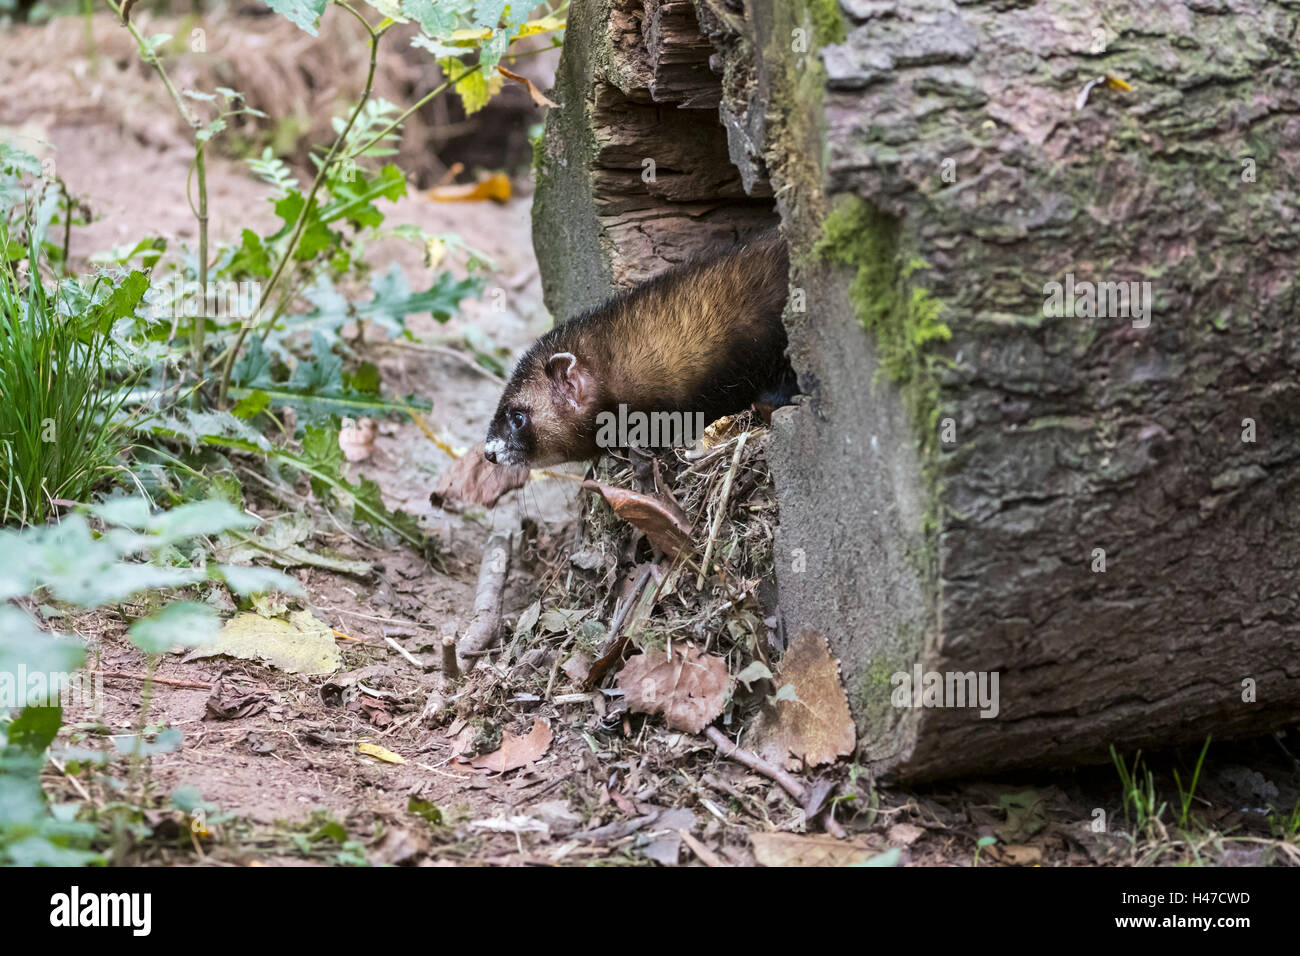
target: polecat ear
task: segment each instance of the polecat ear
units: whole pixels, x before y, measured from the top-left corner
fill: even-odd
[[[573,409],[578,410],[591,398],[594,392],[594,381],[590,373],[572,352],[560,352],[552,355],[546,362],[546,374],[555,383],[564,399]]]

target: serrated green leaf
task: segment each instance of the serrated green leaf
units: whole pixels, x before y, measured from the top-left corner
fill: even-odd
[[[328,0],[263,0],[268,7],[284,16],[304,31],[313,36],[318,35],[318,24],[327,4]]]

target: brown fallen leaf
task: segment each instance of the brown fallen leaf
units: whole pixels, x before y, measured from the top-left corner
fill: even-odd
[[[1030,866],[1041,865],[1043,858],[1043,848],[1038,846],[1022,845],[993,845],[988,848],[986,852],[996,862],[1017,866]]]
[[[366,460],[372,453],[379,425],[371,418],[361,418],[354,422],[347,422],[340,429],[338,436],[338,443],[347,461],[356,462]]]
[[[502,173],[493,173],[475,183],[442,185],[436,186],[428,190],[429,198],[437,202],[458,202],[492,200],[502,204],[511,198],[511,186],[509,177]]]
[[[911,824],[900,823],[890,827],[887,833],[887,838],[892,845],[903,846],[909,846],[924,834],[924,829]]]
[[[617,516],[627,521],[643,532],[656,547],[671,558],[675,558],[683,551],[691,548],[690,521],[675,501],[664,499],[593,481],[583,481],[582,488],[599,492],[611,506]]]
[[[491,463],[483,456],[483,444],[479,443],[468,450],[440,474],[437,486],[429,498],[434,507],[451,510],[468,505],[490,507],[509,491],[522,487],[529,479],[529,469],[525,467],[508,467]]]
[[[223,720],[234,720],[258,714],[266,709],[267,700],[263,694],[256,692],[243,692],[227,684],[223,676],[213,684],[206,702],[204,719]]]
[[[721,714],[727,694],[729,679],[726,662],[722,658],[703,654],[693,647],[682,648],[674,649],[670,659],[666,650],[655,650],[629,658],[619,675],[619,685],[624,691],[628,709],[632,712],[653,714],[662,713],[669,728],[698,734]]]
[[[841,682],[838,663],[832,656],[824,638],[810,630],[805,630],[789,645],[773,683],[778,689],[775,704],[765,704],[752,732],[751,748],[766,759],[789,770],[818,766],[852,754],[856,741],[856,729]],[[784,699],[781,693],[788,686],[792,687],[797,699]]]
[[[846,866],[863,863],[877,855],[880,851],[861,838],[850,840],[840,840],[827,836],[808,836],[790,833],[779,833],[751,832],[750,836],[756,860],[760,865],[772,867],[795,866]]]
[[[398,827],[387,829],[381,838],[368,852],[367,857],[372,864],[397,866],[410,863],[428,852],[429,842],[426,836],[421,832]]]
[[[494,752],[477,757],[469,763],[475,769],[498,773],[502,773],[522,767],[534,762],[544,755],[552,742],[553,734],[548,722],[539,718],[534,723],[529,733],[525,735],[516,735],[509,732],[504,733],[501,747]]]
[[[524,85],[535,104],[542,107],[558,107],[558,105],[547,97],[526,77],[506,69],[498,64],[497,71],[510,80]]]

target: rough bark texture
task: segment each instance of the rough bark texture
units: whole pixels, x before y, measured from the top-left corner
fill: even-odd
[[[755,184],[751,198],[728,157],[726,133],[715,117],[721,89],[709,66],[712,45],[700,34],[691,3],[678,0],[589,0],[571,10],[555,93],[561,108],[551,112],[536,153],[538,180],[534,211],[534,242],[541,266],[546,303],[559,321],[600,303],[615,290],[632,285],[703,250],[731,244],[776,222],[766,182]]]
[[[1295,5],[1246,0],[979,3],[885,0],[696,0],[697,19],[723,70],[718,118],[741,185],[770,186],[792,251],[792,284],[807,306],[786,316],[805,401],[776,415],[773,465],[781,506],[777,573],[786,628],[820,630],[841,658],[866,762],[897,777],[918,779],[1015,766],[1105,759],[1110,744],[1121,749],[1252,733],[1294,722],[1300,706],[1300,503],[1300,349],[1295,258],[1300,236],[1300,73],[1290,49],[1300,21]],[[609,147],[637,122],[624,105],[654,109],[643,33],[618,26],[641,8],[575,0],[558,90],[586,107],[552,114],[541,169],[538,238],[569,230],[575,245],[561,253],[540,248],[551,307],[559,316],[677,255],[687,242],[629,241],[660,218],[628,158],[656,154]],[[997,672],[999,716],[981,720],[976,709],[895,707],[895,673]],[[1148,281],[1154,298],[1150,321],[1045,315],[1048,282]],[[696,173],[682,132],[681,171],[697,205],[713,176]],[[682,109],[675,116],[704,130],[706,113]]]

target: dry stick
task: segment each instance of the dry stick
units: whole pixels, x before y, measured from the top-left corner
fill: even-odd
[[[420,343],[412,343],[399,340],[394,340],[389,342],[373,343],[382,347],[404,351],[410,351],[441,355],[452,358],[495,383],[504,386],[506,381],[491,371],[478,364],[470,355],[455,349],[445,346]]]
[[[459,679],[460,673],[456,652],[456,640],[448,635],[442,639],[442,676],[449,681]]]
[[[387,643],[412,665],[421,670],[425,670],[425,665],[415,658],[404,648],[392,638],[385,635],[383,640]]]
[[[457,648],[460,669],[471,670],[476,662],[474,654],[487,648],[495,639],[500,619],[503,590],[510,569],[513,534],[498,534],[491,535],[487,544],[480,567],[471,622],[458,643]]]
[[[704,733],[723,756],[730,758],[773,780],[783,787],[801,806],[806,798],[806,787],[786,771],[770,763],[752,752],[744,750],[733,743],[717,727],[709,726]]]
[[[739,463],[740,457],[749,435],[748,430],[740,436],[724,483],[705,551],[698,575],[696,587],[702,591],[708,570],[716,538],[726,513],[732,482]]]
[[[152,680],[153,683],[182,688],[211,690],[212,684],[204,682],[165,678],[163,677],[112,671],[95,671],[95,673],[105,678],[115,678],[146,682]]]

